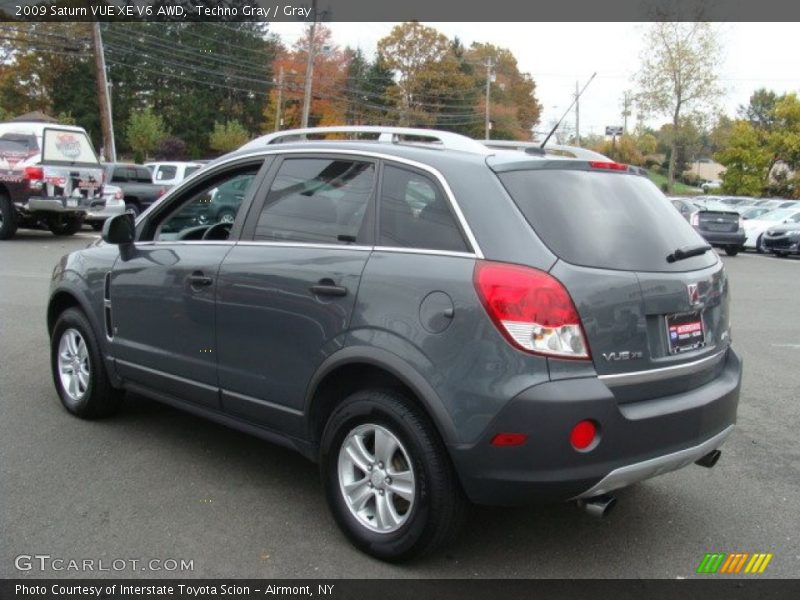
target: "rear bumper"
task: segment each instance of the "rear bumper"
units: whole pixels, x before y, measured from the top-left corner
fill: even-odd
[[[105,200],[101,197],[92,199],[60,197],[33,197],[28,199],[24,207],[27,211],[32,212],[69,213],[86,213],[91,210],[103,209],[105,205]]]
[[[744,246],[746,239],[746,233],[741,229],[736,232],[716,232],[698,229],[695,230],[703,236],[706,241],[713,246],[735,246],[739,247]]]
[[[568,500],[596,495],[688,465],[721,445],[735,424],[741,381],[741,361],[730,348],[719,376],[702,386],[680,394],[620,405],[607,385],[595,377],[548,382],[528,389],[508,403],[477,443],[469,446],[449,447],[465,491],[472,501],[481,504],[510,505]],[[590,452],[578,452],[570,444],[569,435],[573,425],[584,419],[592,419],[600,425],[600,441]],[[490,440],[499,432],[527,433],[528,439],[521,447],[491,447]]]
[[[125,202],[120,200],[121,201],[107,201],[104,207],[100,208],[94,208],[89,211],[86,216],[86,222],[97,221],[104,221],[107,219],[125,212]]]

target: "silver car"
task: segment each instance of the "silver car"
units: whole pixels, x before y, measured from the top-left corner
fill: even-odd
[[[88,212],[85,219],[85,223],[89,224],[96,231],[100,231],[106,219],[121,214],[125,213],[125,204],[123,191],[120,187],[109,184],[103,185],[103,198],[105,201],[105,207]]]

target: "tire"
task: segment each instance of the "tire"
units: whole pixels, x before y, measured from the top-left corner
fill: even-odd
[[[125,209],[126,212],[131,212],[134,216],[134,218],[138,217],[141,211],[139,205],[133,202],[127,202],[126,200]]]
[[[403,395],[391,390],[365,390],[354,393],[333,410],[323,432],[320,451],[320,469],[328,504],[337,523],[351,543],[364,552],[382,560],[399,562],[428,553],[452,539],[460,529],[466,513],[467,502],[444,445],[429,418]],[[393,453],[382,453],[374,441],[380,435],[382,440],[394,440],[396,447]],[[354,453],[363,466],[371,461],[374,467],[360,468],[343,447],[364,449],[364,455],[358,450]],[[344,485],[354,485],[351,495],[360,494],[363,502],[349,502],[345,497]],[[379,510],[379,502],[394,509]],[[386,463],[380,462],[381,453]]]
[[[102,230],[104,223],[103,221],[93,221],[89,224],[94,231],[98,232],[102,231]]]
[[[69,236],[73,235],[79,231],[83,224],[83,219],[80,217],[69,217],[62,215],[51,217],[47,222],[49,230],[55,235],[60,236]]]
[[[756,243],[755,250],[756,248],[757,253],[762,253],[762,255],[765,251],[762,245],[763,241],[763,234],[757,238]]]
[[[785,252],[774,252],[775,255],[782,258],[785,258],[789,256],[789,253]]]
[[[735,256],[739,253],[740,249],[738,246],[725,246],[725,251],[728,256]]]
[[[16,215],[15,210],[8,196],[5,194],[0,193],[0,240],[4,240],[12,238],[15,234],[17,229]]]
[[[90,419],[108,416],[117,412],[125,392],[112,386],[107,375],[97,342],[90,324],[82,311],[76,308],[69,308],[58,317],[51,336],[51,369],[55,386],[63,405],[70,413],[81,418]],[[76,369],[82,374],[77,374]]]

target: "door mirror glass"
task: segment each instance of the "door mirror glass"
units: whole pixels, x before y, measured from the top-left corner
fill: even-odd
[[[103,241],[110,244],[119,245],[130,244],[134,242],[135,232],[134,216],[127,212],[107,219],[103,225],[102,236]]]

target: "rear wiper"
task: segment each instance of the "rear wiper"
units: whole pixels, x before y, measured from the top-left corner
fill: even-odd
[[[665,258],[669,264],[677,261],[696,256],[700,256],[710,250],[711,246],[707,244],[681,247],[675,250]]]

